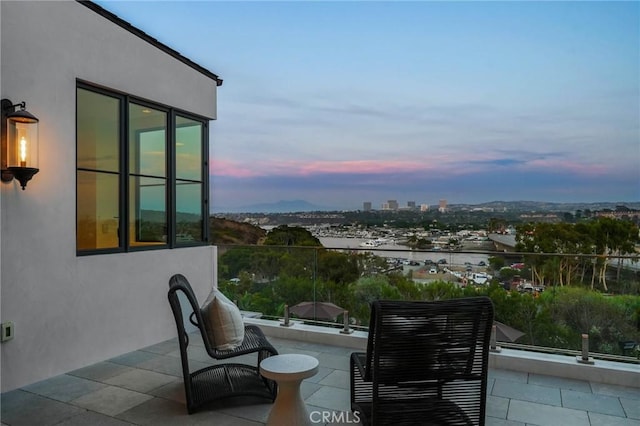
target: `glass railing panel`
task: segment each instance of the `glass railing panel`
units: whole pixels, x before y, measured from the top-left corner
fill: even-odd
[[[248,246],[233,245],[227,246],[219,245],[218,250],[218,284],[220,289],[244,311],[266,318],[283,318],[286,306],[291,306],[303,302],[316,300],[318,278],[317,257],[317,248],[300,247],[262,246],[258,245]]]
[[[282,319],[287,305],[292,319],[338,328],[344,326],[344,311],[348,311],[348,322],[351,328],[368,328],[370,302],[377,299],[433,300],[480,295],[489,296],[494,303],[497,341],[504,346],[562,353],[573,353],[582,349],[583,334],[589,335],[589,351],[593,354],[600,354],[632,360],[640,358],[640,264],[637,256],[608,256],[511,253],[464,249],[454,251],[436,250],[411,250],[399,245],[385,243],[369,248],[354,240],[353,245],[314,247],[244,246],[218,246],[218,280],[220,288],[245,311],[267,318]],[[316,302],[311,310],[304,312],[296,306],[304,302]]]

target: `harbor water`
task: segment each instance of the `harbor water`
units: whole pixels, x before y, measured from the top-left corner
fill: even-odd
[[[415,251],[404,245],[397,244],[391,241],[383,243],[374,248],[370,247],[363,247],[360,245],[368,239],[331,237],[318,237],[323,246],[329,249],[339,249],[365,251],[369,251],[380,257],[405,259],[423,264],[426,259],[436,263],[444,259],[448,265],[464,265],[469,262],[472,265],[477,265],[481,262],[488,264],[488,255],[484,253],[474,253],[467,250],[460,252],[432,251]],[[485,248],[482,246],[478,246],[478,251]]]

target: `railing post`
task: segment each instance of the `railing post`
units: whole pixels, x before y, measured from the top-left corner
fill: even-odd
[[[349,318],[348,311],[345,310],[343,313],[343,321],[344,327],[341,331],[340,329],[340,333],[345,334],[349,334],[353,333],[353,330],[350,329],[349,322]]]
[[[280,324],[280,326],[289,327],[292,325],[289,320],[289,306],[286,304],[285,303],[284,310],[284,319],[283,323]]]
[[[490,341],[490,352],[498,353],[501,352],[501,347],[497,346],[496,339],[496,335],[497,331],[496,324],[492,325]]]
[[[578,363],[587,364],[594,364],[594,359],[590,357],[589,356],[589,335],[587,334],[582,334],[582,348],[581,355],[576,357]]]

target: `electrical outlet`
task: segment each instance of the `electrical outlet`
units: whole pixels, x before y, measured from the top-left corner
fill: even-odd
[[[7,322],[2,322],[0,325],[0,342],[4,342],[13,339],[14,335],[14,326],[13,322],[9,321],[5,321]]]

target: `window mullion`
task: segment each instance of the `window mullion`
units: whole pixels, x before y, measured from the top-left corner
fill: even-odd
[[[121,245],[126,251],[130,251],[129,237],[129,182],[130,178],[129,173],[129,105],[130,100],[128,96],[125,96],[122,103],[123,105],[121,113],[121,146],[120,144],[121,151],[120,160],[121,164],[120,183],[120,225]]]
[[[169,115],[169,125],[167,141],[168,145],[167,154],[167,211],[168,233],[167,237],[170,248],[176,248],[176,228],[177,224],[176,201],[176,131],[177,131],[175,110],[171,109]]]
[[[210,223],[209,190],[209,136],[208,123],[204,121],[202,128],[202,135],[201,139],[202,143],[202,155],[203,159],[202,164],[202,214],[203,221],[202,226],[202,239],[205,243],[209,243],[210,239],[210,233],[209,229]]]

